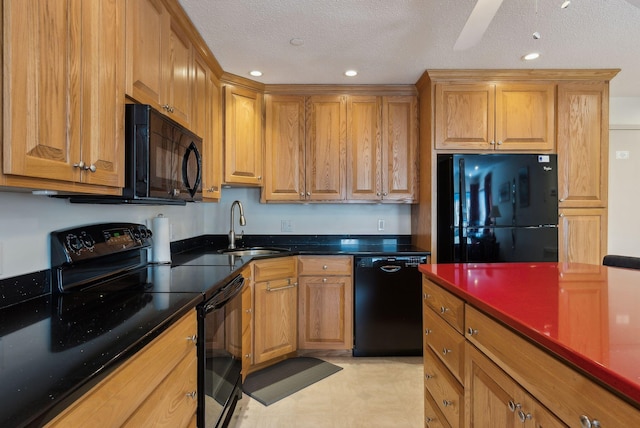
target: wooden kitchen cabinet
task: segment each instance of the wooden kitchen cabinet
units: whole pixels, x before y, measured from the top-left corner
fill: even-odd
[[[347,107],[347,200],[395,201],[414,202],[417,190],[418,131],[417,112],[417,98],[413,96],[349,96]]]
[[[297,351],[297,308],[298,304],[297,257],[290,257],[266,259],[253,262],[254,293],[254,347],[254,364],[260,364]]]
[[[555,147],[555,84],[551,82],[521,83],[502,82],[498,83],[480,82],[474,83],[466,82],[436,83],[435,88],[434,125],[435,129],[435,149],[458,150],[508,150],[553,151]]]
[[[347,118],[346,105],[346,97],[341,95],[314,95],[306,98],[306,110],[305,195],[305,200],[322,200],[326,201],[339,200],[344,200],[346,195],[346,123]]]
[[[559,256],[559,262],[574,262],[596,264],[601,264],[606,251],[607,241],[607,210],[603,208],[560,208],[559,213],[558,238]]]
[[[265,178],[261,198],[265,201],[304,201],[306,197],[305,176],[305,95],[266,95],[265,100],[266,111],[265,160]]]
[[[466,398],[469,411],[468,426],[485,427],[519,427],[524,425],[534,427],[567,427],[548,410],[532,397],[512,379],[473,346],[467,343],[466,357],[468,377]]]
[[[298,348],[306,350],[351,350],[353,346],[353,256],[299,256],[299,287],[298,316],[299,320],[298,329],[299,333]]]
[[[203,139],[202,150],[202,181],[203,199],[207,201],[218,201],[221,196],[222,170],[221,97],[221,87],[220,82],[201,56],[197,54],[194,59],[194,79],[192,99],[193,103],[192,124],[192,130]]]
[[[128,426],[134,427],[151,426],[194,427],[197,404],[197,361],[195,341],[191,339],[197,335],[197,317],[194,309],[140,351],[46,425],[46,427],[80,427],[84,426],[101,427]]]
[[[185,31],[170,13],[161,0],[127,0],[126,22],[126,94],[139,103],[149,104],[157,110],[189,129],[191,129],[192,104],[191,103],[193,78],[193,47]]]
[[[224,182],[229,183],[262,186],[263,155],[262,132],[262,111],[263,95],[256,91],[231,85],[224,85],[224,121],[225,125],[224,136]]]
[[[464,319],[464,302],[460,299],[423,277],[423,324],[424,340],[423,353],[425,377],[424,381],[425,389],[425,427],[433,427],[436,422],[436,426],[448,426],[456,428],[465,428],[464,387],[465,378],[464,365],[465,358]]]
[[[72,191],[117,194],[124,185],[124,66],[124,0],[106,2],[62,1],[48,0],[33,2],[11,0],[3,2],[4,51],[4,86],[6,90],[3,99],[4,120],[3,125],[3,175],[0,179],[2,185]]]

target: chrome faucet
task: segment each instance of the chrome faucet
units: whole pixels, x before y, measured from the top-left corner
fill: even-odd
[[[229,239],[229,243],[228,248],[231,249],[235,249],[235,240],[243,238],[243,232],[241,232],[239,237],[236,237],[236,234],[234,230],[234,207],[237,205],[239,208],[240,217],[239,222],[241,226],[246,226],[246,220],[244,216],[244,212],[243,207],[240,201],[237,200],[232,203],[230,211],[230,230],[228,235]]]

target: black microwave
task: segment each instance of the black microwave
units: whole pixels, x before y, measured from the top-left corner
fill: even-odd
[[[125,111],[125,186],[121,197],[113,196],[71,196],[69,201],[77,203],[129,203],[134,204],[183,205],[187,202],[202,201],[202,139],[148,105],[138,104],[127,104]]]

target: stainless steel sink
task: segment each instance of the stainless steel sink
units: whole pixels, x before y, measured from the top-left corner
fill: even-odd
[[[245,248],[225,249],[218,250],[218,253],[223,254],[239,256],[251,256],[268,255],[277,254],[285,252],[289,252],[291,250],[284,248],[262,247],[243,247]]]

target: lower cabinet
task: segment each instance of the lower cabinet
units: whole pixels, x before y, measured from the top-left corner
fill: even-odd
[[[623,427],[640,426],[640,411],[609,391],[521,336],[425,277],[423,281],[425,404],[425,427],[565,427],[583,426],[588,427]],[[463,338],[459,346],[447,344],[448,339],[458,343],[456,334]],[[455,357],[462,358],[462,367]]]
[[[353,348],[353,260],[352,256],[299,256],[299,322],[298,326],[299,336],[299,348],[306,350],[349,350]]]
[[[295,256],[262,260],[253,262],[254,294],[254,325],[254,364],[260,364],[284,356],[297,350],[297,305],[298,301],[297,260]]]
[[[123,426],[130,427],[153,426],[196,427],[197,389],[197,365],[196,344],[193,339],[197,333],[197,317],[194,309],[159,336],[46,425],[48,427],[110,427]]]

